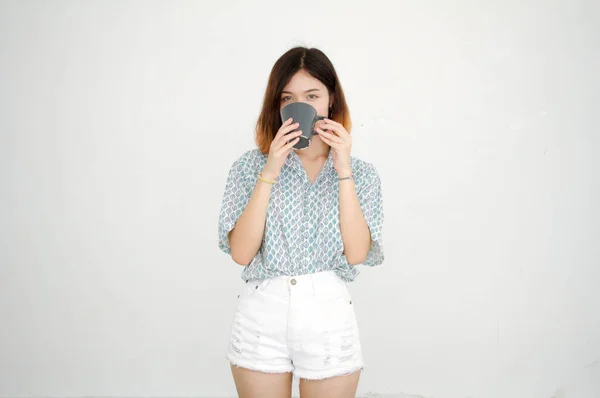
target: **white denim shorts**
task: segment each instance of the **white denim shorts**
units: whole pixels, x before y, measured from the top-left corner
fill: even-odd
[[[292,277],[286,276],[247,282],[240,292],[233,322],[227,357],[232,365],[258,371],[269,373],[282,373],[293,372],[297,378],[316,380],[353,373],[363,368],[363,362],[358,328],[352,300],[346,284],[333,270]]]

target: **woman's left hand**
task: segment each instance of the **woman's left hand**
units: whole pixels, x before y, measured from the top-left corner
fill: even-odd
[[[324,119],[320,126],[315,128],[316,131],[321,139],[332,148],[333,153],[334,167],[340,177],[345,177],[350,176],[352,172],[351,169],[350,156],[352,144],[352,137],[346,130],[343,125],[330,119]]]

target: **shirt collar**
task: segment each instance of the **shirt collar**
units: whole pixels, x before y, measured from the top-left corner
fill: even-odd
[[[294,149],[287,158],[285,163],[292,169],[299,172],[305,172],[304,168],[300,159],[298,155]],[[322,169],[322,173],[325,173],[332,169],[333,169],[333,151],[330,149],[328,156],[324,164]]]

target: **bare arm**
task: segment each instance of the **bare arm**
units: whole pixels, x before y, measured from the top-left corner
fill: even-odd
[[[339,183],[339,201],[340,227],[346,259],[352,265],[363,263],[368,257],[372,244],[371,231],[361,208],[355,184],[352,178],[346,179],[352,176],[351,161],[350,153],[352,144],[352,138],[343,125],[330,119],[326,119],[315,130],[323,141],[330,146],[334,152],[334,166],[339,178],[344,178]]]
[[[248,203],[228,236],[232,259],[237,263],[245,266],[249,264],[256,255],[261,246],[265,229],[266,218],[273,184],[258,179]],[[301,135],[301,131],[289,133],[299,126],[298,122],[291,125],[292,119],[290,118],[282,124],[271,145],[268,160],[261,174],[264,179],[272,182],[276,180],[287,157],[298,141],[297,137]]]
[[[272,185],[258,180],[252,194],[246,207],[236,224],[234,228],[229,234],[229,240],[231,248],[231,257],[237,263],[244,266],[249,264],[255,256],[261,246],[263,238]]]
[[[355,185],[352,179],[339,181],[339,198],[340,226],[344,249],[345,256],[350,264],[355,265],[364,262],[371,247],[371,235],[368,225],[361,209]],[[350,176],[350,172],[340,173],[340,177]]]

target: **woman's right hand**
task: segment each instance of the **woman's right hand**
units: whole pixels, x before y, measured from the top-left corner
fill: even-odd
[[[292,131],[299,127],[299,123],[292,124],[293,119],[291,118],[285,121],[279,129],[272,143],[271,144],[267,162],[262,172],[262,176],[267,179],[274,180],[278,177],[281,169],[287,157],[293,149],[293,147],[299,140],[299,136],[303,133],[299,131],[289,134]]]

